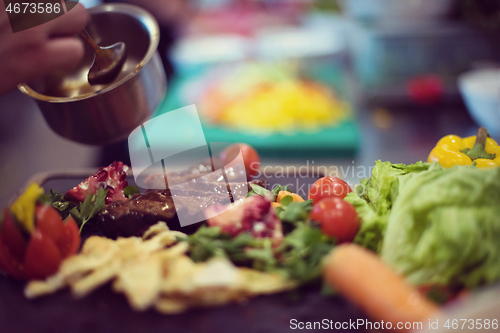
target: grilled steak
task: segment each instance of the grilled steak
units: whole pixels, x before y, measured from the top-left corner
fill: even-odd
[[[236,198],[244,196],[249,188],[249,183],[226,183],[222,180],[215,180],[202,176],[191,180],[191,187],[183,189],[182,184],[176,186],[175,194],[170,189],[162,190],[149,190],[142,194],[137,194],[129,200],[113,202],[100,212],[97,218],[101,229],[105,236],[112,238],[121,237],[140,236],[146,231],[148,227],[160,221],[166,222],[170,229],[190,233],[194,232],[200,225],[199,223],[181,228],[177,215],[177,211],[184,211],[200,222],[206,220],[203,212],[205,208],[217,204],[228,203],[227,187],[231,187],[231,194]],[[253,181],[261,186],[265,186],[264,182]],[[175,196],[175,205],[173,196]]]

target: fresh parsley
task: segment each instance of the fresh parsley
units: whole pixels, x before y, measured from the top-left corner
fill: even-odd
[[[252,189],[248,192],[247,197],[254,195],[260,195],[266,197],[268,197],[272,195],[271,191],[268,190],[256,184],[250,184],[250,185]]]
[[[80,227],[80,233],[85,224],[100,211],[105,207],[105,200],[108,190],[104,190],[101,186],[95,194],[89,194],[85,199],[83,203],[79,203],[69,200],[63,195],[54,190],[50,190],[50,195],[40,199],[48,203],[49,203],[60,212],[63,219],[70,215],[74,218],[76,222]]]
[[[277,272],[301,284],[306,283],[319,277],[322,269],[321,265],[323,257],[334,247],[335,241],[322,233],[319,229],[304,222],[298,222],[294,230],[285,237],[279,246],[274,246],[272,238],[255,238],[247,233],[242,233],[233,238],[226,234],[222,233],[220,227],[209,227],[203,226],[195,233],[189,236],[187,240],[190,246],[190,257],[196,262],[205,261],[212,257],[220,256],[228,258],[237,265],[252,267],[260,271]]]
[[[101,210],[105,207],[105,200],[108,190],[104,190],[101,186],[98,190],[96,194],[91,194],[86,197],[83,203],[80,203],[79,208],[75,207],[69,211],[75,220],[80,226],[80,233],[84,225]]]
[[[273,200],[271,201],[275,201],[277,196],[280,191],[288,191],[287,187],[286,186],[276,185],[271,191],[263,187],[256,184],[250,184],[250,185],[252,189],[248,192],[247,197],[254,195],[260,195]]]
[[[307,200],[303,202],[293,202],[293,198],[290,196],[285,196],[280,202],[282,207],[277,207],[276,212],[277,215],[280,220],[294,224],[301,221],[307,221],[310,213],[312,209],[312,200]],[[282,201],[285,200],[285,202]]]

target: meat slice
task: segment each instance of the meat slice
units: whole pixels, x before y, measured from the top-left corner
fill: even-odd
[[[163,190],[164,191],[152,190],[142,194],[134,195],[131,199],[123,201],[116,201],[107,206],[100,212],[96,218],[100,224],[100,228],[106,237],[114,238],[121,237],[141,236],[150,226],[160,221],[170,222],[169,226],[176,217],[176,213],[172,198],[169,191]]]
[[[114,238],[121,237],[140,236],[152,225],[160,221],[166,222],[170,229],[190,233],[194,232],[200,225],[199,223],[181,228],[177,215],[177,210],[185,212],[191,215],[199,221],[205,221],[204,210],[209,207],[224,204],[227,200],[227,185],[224,181],[212,182],[205,182],[198,177],[195,181],[196,187],[183,190],[177,190],[175,196],[175,204],[170,190],[149,190],[142,194],[137,194],[129,200],[113,202],[100,212],[96,218],[100,224],[100,228],[106,237]],[[243,183],[239,184],[231,183],[231,188],[236,189],[242,196],[250,187],[250,183]],[[259,181],[253,181],[261,186],[265,186],[265,182]]]

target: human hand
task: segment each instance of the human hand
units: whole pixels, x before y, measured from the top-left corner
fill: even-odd
[[[65,14],[51,21],[23,31],[13,33],[9,21],[3,2],[0,6],[0,95],[14,88],[20,83],[29,82],[42,77],[55,70],[71,70],[78,66],[84,55],[83,41],[75,35],[87,24],[89,18],[86,10],[81,4],[77,4],[74,8]]]

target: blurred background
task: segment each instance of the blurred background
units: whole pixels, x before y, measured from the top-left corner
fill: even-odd
[[[155,114],[159,114],[195,103],[201,116],[207,141],[247,142],[258,150],[264,166],[326,166],[341,172],[340,176],[352,182],[369,175],[356,173],[352,168],[360,166],[368,168],[377,159],[408,163],[424,160],[439,139],[446,134],[475,135],[478,126],[486,126],[494,138],[500,138],[500,0],[153,0],[125,0],[153,12],[161,27],[160,51],[168,79],[167,96]],[[119,159],[129,164],[127,143],[122,142],[103,147],[84,146],[61,139],[49,129],[34,102],[16,90],[0,98],[0,206],[4,206],[22,185],[36,173],[103,166]],[[100,1],[80,1],[87,7],[98,5]]]

